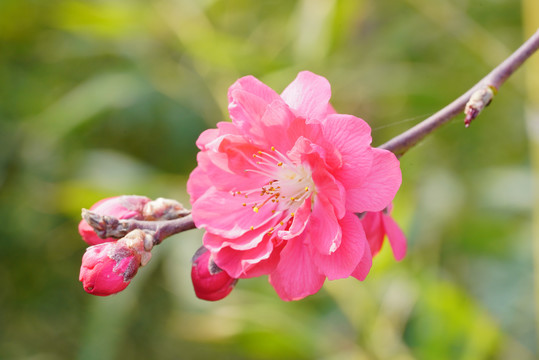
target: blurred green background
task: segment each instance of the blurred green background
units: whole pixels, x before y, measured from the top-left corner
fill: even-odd
[[[538,0],[201,0],[108,0],[78,1],[0,0],[0,359],[56,360],[61,359],[526,359],[538,358],[535,282],[539,282],[539,271],[534,265],[534,205],[534,175],[538,170],[539,76],[538,55],[503,86],[492,105],[466,130],[459,117],[402,157],[403,185],[395,201],[394,215],[409,237],[409,255],[396,264],[386,244],[365,283],[350,279],[327,282],[322,291],[300,302],[281,302],[265,278],[240,281],[228,299],[212,304],[195,298],[190,282],[190,257],[200,244],[201,233],[195,230],[172,237],[154,251],[154,258],[122,294],[106,298],[87,296],[77,278],[85,244],[76,232],[81,210],[104,197],[125,194],[171,197],[188,204],[184,183],[194,166],[198,133],[228,118],[226,90],[237,78],[252,73],[279,92],[305,68],[329,78],[333,91],[332,103],[339,112],[360,116],[372,124],[374,143],[379,145],[430,115],[460,95],[521,44],[539,24]]]

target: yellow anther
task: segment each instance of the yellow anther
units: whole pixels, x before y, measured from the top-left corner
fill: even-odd
[[[283,164],[284,163],[280,162],[276,165],[278,166],[282,166]]]
[[[295,215],[295,213],[291,213],[291,215],[289,216],[294,217]]]
[[[273,145],[271,148],[271,151],[275,151],[275,147]]]
[[[246,206],[246,203],[243,203],[242,206]]]
[[[280,224],[282,226],[285,224],[281,221]]]
[[[257,206],[254,206],[253,209],[254,212],[258,213],[259,209]]]
[[[292,196],[290,199],[290,200],[294,201],[296,198]]]
[[[252,226],[251,225],[250,230],[254,230],[254,227]]]
[[[309,189],[308,187],[305,187],[305,190],[306,192],[310,190]]]

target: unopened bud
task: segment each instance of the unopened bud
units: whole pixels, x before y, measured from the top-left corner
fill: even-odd
[[[144,206],[152,200],[144,196],[128,195],[108,198],[101,200],[93,205],[90,210],[98,214],[111,216],[120,219],[131,219],[142,220],[144,216],[143,213]],[[79,232],[85,242],[91,245],[101,244],[102,243],[115,241],[118,239],[112,238],[101,238],[96,234],[94,230],[84,219],[79,224]]]
[[[140,266],[146,265],[151,258],[151,253],[145,249],[146,238],[150,235],[138,229],[131,232],[123,238],[115,242],[108,242],[92,246],[88,248],[83,256],[79,279],[83,284],[84,290],[91,294],[101,296],[108,296],[119,292],[125,289],[136,274]]]
[[[484,86],[473,93],[470,98],[465,107],[464,112],[466,116],[464,121],[465,123],[465,127],[469,126],[472,120],[474,120],[485,107],[489,105],[497,91],[496,87],[490,86]]]
[[[143,215],[145,220],[170,220],[179,218],[188,215],[190,212],[184,208],[182,204],[175,200],[163,198],[156,198],[158,199],[149,202],[145,205],[143,211]]]
[[[191,274],[194,290],[197,297],[204,300],[213,301],[222,299],[228,295],[232,290],[237,282],[237,280],[231,277],[214,263],[211,257],[211,253],[205,248],[201,247],[195,254],[193,257],[192,269]]]

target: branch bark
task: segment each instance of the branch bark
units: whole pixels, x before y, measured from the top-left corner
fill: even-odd
[[[429,134],[459,114],[463,112],[467,104],[474,93],[489,88],[493,88],[497,90],[532,54],[538,50],[539,46],[539,29],[532,36],[511,55],[469,90],[451,103],[433,115],[401,134],[378,147],[384,149],[391,151],[398,157],[402,156],[405,152],[415,145]]]

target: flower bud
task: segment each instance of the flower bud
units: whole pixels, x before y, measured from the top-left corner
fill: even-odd
[[[151,258],[150,252],[152,243],[150,235],[138,229],[131,232],[123,238],[115,242],[108,242],[92,246],[88,248],[83,256],[79,279],[83,284],[84,290],[91,294],[101,296],[106,296],[117,293],[125,289],[136,274],[140,266],[144,266]]]
[[[194,290],[197,297],[204,300],[213,301],[222,299],[230,293],[238,280],[231,277],[216,265],[211,258],[211,254],[206,248],[202,247],[194,254],[191,274]]]
[[[143,211],[143,216],[145,220],[167,220],[176,219],[184,216],[189,214],[190,212],[184,208],[182,204],[175,200],[163,198],[156,198],[158,199],[149,202],[145,204]]]
[[[93,205],[90,210],[101,215],[106,215],[115,217],[119,219],[131,219],[142,220],[144,206],[152,200],[144,196],[128,195],[124,195],[122,196],[114,197],[103,199]],[[102,239],[95,233],[93,229],[84,219],[79,224],[79,232],[85,242],[90,245],[94,245],[118,240],[114,238],[110,238]]]

